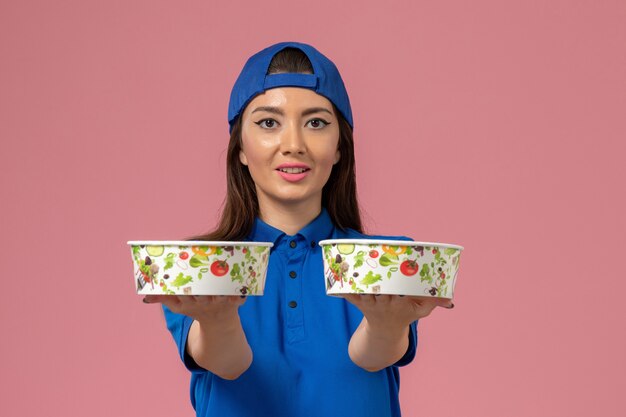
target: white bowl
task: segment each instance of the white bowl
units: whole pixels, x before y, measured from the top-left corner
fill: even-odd
[[[463,246],[438,243],[393,240],[348,239],[320,240],[323,253],[326,289],[328,295],[353,294],[390,294],[447,298],[452,300],[459,267],[460,256]]]
[[[270,249],[274,244],[267,242],[228,242],[206,241],[129,241],[134,265],[134,279],[138,294],[200,295],[263,295]]]

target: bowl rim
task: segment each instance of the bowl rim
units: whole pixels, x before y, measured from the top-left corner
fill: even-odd
[[[327,239],[317,242],[321,246],[332,244],[364,244],[368,245],[373,244],[395,246],[432,246],[457,249],[463,251],[465,247],[454,244],[431,242],[412,241],[400,240],[371,239]]]
[[[266,246],[271,248],[275,245],[271,242],[238,241],[186,241],[166,240],[162,241],[154,240],[148,240],[144,241],[128,241],[127,244],[131,246],[137,246],[141,245],[148,246]]]

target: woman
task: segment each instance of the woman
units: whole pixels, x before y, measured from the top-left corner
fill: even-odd
[[[398,367],[409,363],[414,358],[417,341],[417,320],[428,315],[437,306],[452,307],[448,300],[417,297],[350,295],[344,299],[325,296],[320,240],[335,238],[367,238],[408,239],[404,237],[363,235],[356,194],[351,107],[342,79],[334,64],[314,48],[303,43],[285,42],[267,47],[248,60],[233,88],[229,106],[230,140],[227,159],[227,196],[220,223],[214,232],[194,239],[211,240],[247,240],[273,242],[264,296],[250,298],[198,296],[146,296],[145,302],[162,302],[168,327],[177,343],[182,360],[191,373],[191,400],[198,416],[400,416]]]

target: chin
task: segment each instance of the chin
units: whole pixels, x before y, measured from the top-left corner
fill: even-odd
[[[311,201],[311,198],[304,197],[298,196],[292,196],[288,197],[280,197],[275,200],[282,202],[286,204],[296,204],[303,203],[309,201]]]
[[[316,201],[316,197],[319,195],[319,199],[321,202],[321,191],[318,195],[317,193],[310,194],[296,193],[284,193],[275,195],[274,198],[277,201],[282,202],[286,204],[296,204],[308,202]]]

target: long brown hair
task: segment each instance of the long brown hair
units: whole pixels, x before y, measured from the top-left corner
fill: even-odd
[[[260,214],[255,184],[246,166],[241,163],[239,156],[241,149],[241,113],[233,125],[227,152],[227,192],[217,227],[209,233],[191,238],[190,240],[236,241],[245,239],[251,232],[255,219]],[[340,135],[338,146],[340,153],[340,160],[333,167],[329,178],[322,191],[322,206],[326,208],[334,225],[342,229],[350,228],[359,232],[363,231],[357,197],[353,135],[352,128],[333,104],[333,109],[338,118]],[[268,74],[281,73],[313,73],[313,68],[306,54],[295,48],[285,48],[274,56],[268,70]]]

